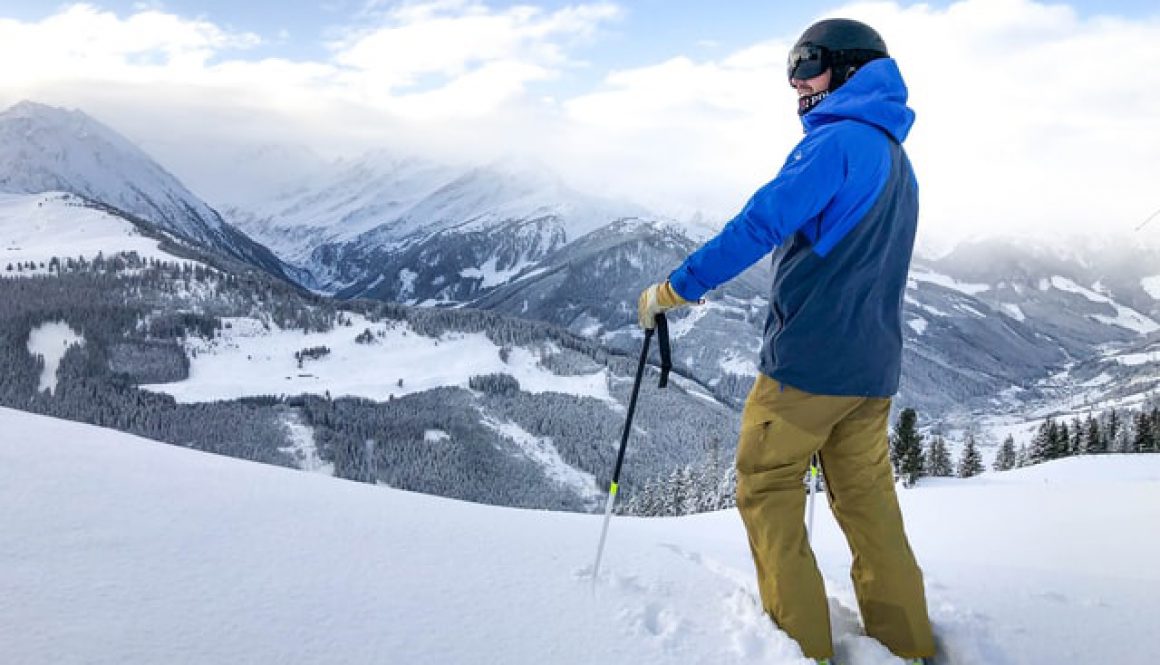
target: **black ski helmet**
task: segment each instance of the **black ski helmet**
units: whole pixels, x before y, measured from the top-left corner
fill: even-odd
[[[787,67],[788,78],[808,79],[820,75],[829,67],[833,72],[829,91],[835,90],[848,80],[861,66],[873,60],[889,56],[885,42],[875,30],[866,24],[850,19],[826,19],[813,24],[804,32],[790,51]]]

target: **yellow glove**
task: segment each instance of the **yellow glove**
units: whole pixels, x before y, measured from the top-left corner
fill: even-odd
[[[647,330],[655,328],[655,315],[674,308],[692,304],[676,293],[669,282],[665,281],[646,288],[641,294],[638,300],[638,320],[641,327]]]

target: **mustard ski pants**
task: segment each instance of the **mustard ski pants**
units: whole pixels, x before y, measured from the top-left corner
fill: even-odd
[[[825,588],[807,537],[804,522],[806,495],[803,480],[813,454],[819,452],[831,506],[853,553],[852,577],[866,632],[901,657],[930,657],[936,655],[921,573],[906,537],[895,491],[887,439],[890,398],[837,397],[805,393],[760,374],[744,407],[737,458],[737,505],[747,530],[765,610],[781,629],[797,641],[808,658],[828,658],[834,654]]]

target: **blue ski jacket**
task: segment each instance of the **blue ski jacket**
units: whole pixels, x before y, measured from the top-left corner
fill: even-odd
[[[918,191],[914,173],[901,145],[914,122],[914,113],[907,105],[907,89],[894,59],[885,58],[870,62],[802,118],[806,136],[793,150],[776,177],[757,191],[735,218],[669,276],[675,292],[691,301],[733,278],[772,250],[773,281],[759,370],[774,379],[807,392],[830,395],[887,397],[897,392],[902,356],[902,306],[917,225]]]

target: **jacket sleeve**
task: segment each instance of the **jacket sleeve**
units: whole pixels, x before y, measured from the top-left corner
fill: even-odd
[[[790,237],[807,222],[821,213],[836,194],[844,179],[846,158],[837,137],[823,130],[807,136],[791,153],[777,176],[754,194],[740,213],[725,226],[720,233],[687,258],[683,264],[668,277],[676,292],[688,301],[698,300],[707,292],[732,279]]]

